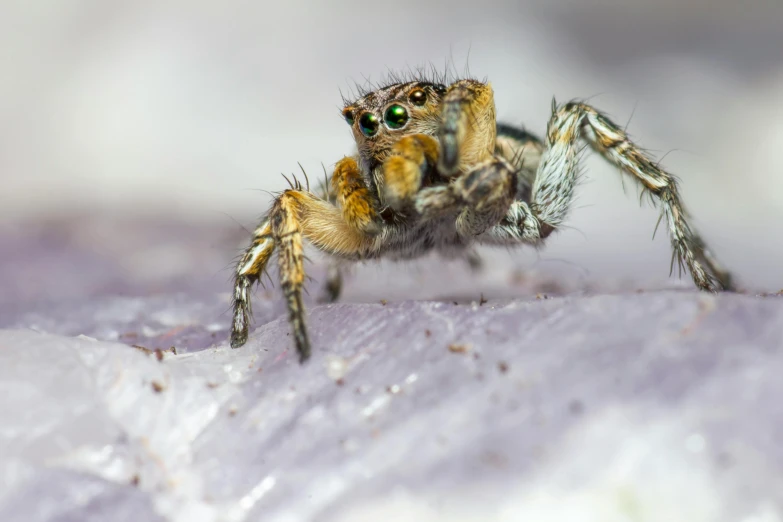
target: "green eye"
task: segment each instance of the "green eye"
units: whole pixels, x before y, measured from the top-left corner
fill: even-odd
[[[353,112],[349,110],[345,110],[343,113],[343,116],[346,121],[349,125],[353,125],[355,120],[354,117]]]
[[[359,124],[361,131],[364,135],[369,137],[374,135],[378,132],[379,124],[378,119],[373,113],[367,112],[360,117]]]
[[[403,106],[396,104],[387,107],[384,115],[384,119],[389,128],[394,129],[398,129],[404,126],[408,120],[408,115],[407,111]]]

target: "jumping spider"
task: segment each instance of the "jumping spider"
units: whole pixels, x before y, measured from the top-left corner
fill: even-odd
[[[362,95],[358,100],[347,103],[341,113],[352,130],[358,152],[337,162],[325,194],[318,196],[297,182],[276,197],[266,219],[255,229],[252,241],[237,265],[234,284],[231,346],[237,348],[246,343],[251,306],[249,292],[262,275],[273,252],[278,249],[279,273],[299,358],[302,363],[311,355],[302,302],[304,237],[322,251],[342,262],[381,258],[412,259],[434,250],[451,257],[471,257],[475,245],[539,245],[562,224],[571,206],[579,168],[580,137],[593,150],[636,180],[660,203],[661,217],[671,237],[674,260],[689,270],[698,289],[713,291],[731,289],[731,277],[716,261],[695,229],[690,226],[674,179],[628,138],[624,130],[591,106],[577,101],[553,105],[545,139],[540,139],[519,128],[497,123],[491,84],[465,78],[447,85],[434,81],[415,79],[393,83]],[[338,298],[340,286],[339,271],[330,276],[331,300]]]

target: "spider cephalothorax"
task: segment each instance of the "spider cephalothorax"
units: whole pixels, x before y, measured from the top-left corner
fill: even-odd
[[[298,184],[275,198],[267,218],[256,228],[252,241],[237,265],[233,298],[232,348],[247,342],[251,289],[263,273],[273,252],[277,250],[281,284],[287,303],[296,346],[301,362],[311,355],[301,296],[304,279],[303,238],[340,262],[387,257],[405,259],[436,251],[448,256],[472,256],[475,245],[538,245],[562,223],[571,205],[577,178],[580,140],[640,183],[661,205],[662,218],[670,234],[675,259],[689,270],[698,289],[716,291],[731,288],[730,276],[718,264],[694,229],[690,226],[673,177],[658,166],[608,117],[581,101],[554,105],[544,141],[523,130],[496,122],[493,92],[490,84],[471,79],[458,80],[448,84],[417,79],[393,83],[345,104],[341,114],[351,127],[358,152],[337,162],[325,194],[316,195]],[[327,286],[331,300],[338,298],[340,286],[339,270],[333,269]]]

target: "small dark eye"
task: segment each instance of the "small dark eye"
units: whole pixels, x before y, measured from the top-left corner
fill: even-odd
[[[409,98],[412,103],[417,106],[423,106],[426,102],[426,94],[423,90],[417,89],[410,93]]]
[[[384,115],[384,119],[389,128],[394,129],[398,129],[404,126],[408,120],[408,115],[407,111],[403,106],[396,104],[387,107]]]
[[[343,116],[346,121],[349,125],[353,125],[355,120],[354,117],[353,111],[346,109],[347,110],[343,111]]]
[[[369,112],[365,112],[359,119],[359,124],[361,131],[364,135],[369,137],[375,135],[379,128],[379,124],[378,119],[373,113]]]

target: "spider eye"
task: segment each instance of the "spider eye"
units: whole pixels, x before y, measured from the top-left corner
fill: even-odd
[[[353,112],[351,110],[345,109],[347,110],[343,111],[343,116],[346,121],[349,125],[353,125],[355,120]]]
[[[365,136],[370,137],[376,134],[379,128],[379,124],[378,119],[373,113],[369,112],[365,112],[359,119],[359,124],[361,131]]]
[[[389,128],[394,129],[398,129],[404,126],[408,120],[408,115],[407,111],[403,106],[396,104],[387,107],[384,115],[384,119]]]
[[[412,103],[417,106],[423,106],[426,102],[426,94],[423,90],[417,89],[410,93],[409,98]]]

